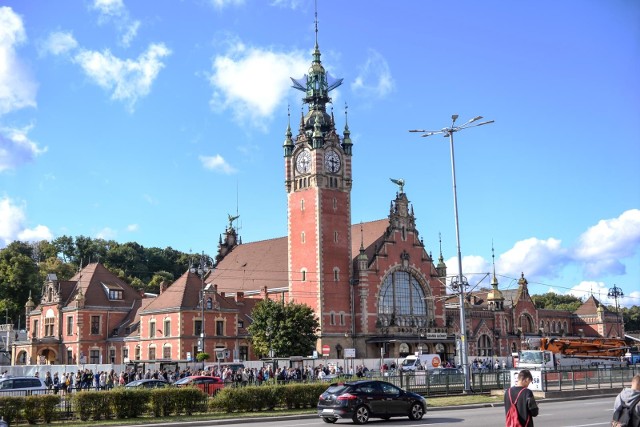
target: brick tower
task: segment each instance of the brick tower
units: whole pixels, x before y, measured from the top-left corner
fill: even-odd
[[[352,276],[351,239],[351,202],[352,172],[351,167],[352,145],[346,121],[342,139],[336,131],[333,113],[329,114],[326,107],[332,101],[328,94],[342,83],[342,79],[332,80],[321,64],[316,19],[316,38],[312,64],[307,75],[300,79],[292,79],[294,88],[304,92],[303,103],[308,105],[308,112],[301,115],[297,137],[292,138],[290,118],[284,143],[285,181],[288,198],[288,272],[289,300],[310,306],[319,318],[321,327],[318,349],[324,344],[333,345],[339,336],[343,337],[351,322],[350,280]]]

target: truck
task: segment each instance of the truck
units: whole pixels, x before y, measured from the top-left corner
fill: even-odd
[[[421,370],[431,370],[440,367],[441,363],[440,356],[437,354],[417,354],[408,356],[401,362],[400,369],[404,372],[414,371]]]
[[[623,358],[628,347],[624,340],[612,338],[544,338],[534,339],[530,338],[528,342],[530,349],[523,349],[518,354],[518,368],[522,369],[545,370],[552,370],[571,369],[577,367],[611,367],[623,365]]]

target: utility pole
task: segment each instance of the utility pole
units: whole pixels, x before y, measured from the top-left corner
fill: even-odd
[[[458,269],[458,274],[456,278],[452,279],[451,285],[453,290],[459,293],[460,315],[460,359],[464,375],[464,393],[471,393],[470,368],[468,361],[468,346],[466,334],[465,303],[464,291],[468,284],[466,278],[463,276],[459,226],[455,167],[454,146],[454,142],[453,137],[454,133],[470,128],[489,124],[494,122],[493,120],[476,123],[484,117],[478,116],[459,126],[454,125],[459,115],[453,114],[451,125],[440,130],[433,131],[423,130],[411,130],[408,132],[420,132],[422,137],[426,137],[439,134],[449,138],[454,202],[454,210],[456,234]]]
[[[615,302],[617,325],[618,337],[622,338],[622,334],[620,325],[621,321],[619,311],[619,307],[618,300],[624,296],[622,289],[618,287],[614,283],[614,287],[609,289],[608,296],[610,298],[614,298]]]

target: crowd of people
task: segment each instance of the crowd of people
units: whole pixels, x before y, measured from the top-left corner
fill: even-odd
[[[189,367],[175,370],[144,370],[132,368],[119,372],[113,369],[109,371],[95,371],[88,369],[62,373],[47,371],[43,379],[46,386],[55,393],[68,393],[83,390],[109,390],[116,387],[124,386],[133,381],[145,379],[153,379],[164,381],[170,384],[189,376],[211,376],[221,378],[226,385],[231,386],[259,385],[274,380],[281,384],[296,381],[306,381],[321,380],[344,374],[344,370],[341,366],[326,365],[285,368],[278,367],[274,371],[274,367],[270,364],[260,368],[217,366],[211,366],[205,369],[194,369]],[[364,366],[357,366],[355,375],[359,377],[365,376],[368,369]]]

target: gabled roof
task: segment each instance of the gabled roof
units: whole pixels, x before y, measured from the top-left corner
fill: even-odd
[[[610,311],[598,300],[592,295],[573,313],[580,316],[596,315],[599,307],[601,307],[606,312]]]
[[[237,292],[258,291],[264,288],[280,288],[288,286],[287,236],[273,239],[241,244],[233,248],[217,265],[207,278],[206,282],[216,284],[219,292]]]
[[[184,309],[199,309],[200,293],[202,289],[202,281],[199,275],[187,271],[165,290],[153,300],[150,304],[145,307],[144,311],[164,310],[165,311],[176,311]]]
[[[77,307],[77,302],[75,298],[81,291],[84,298],[84,303],[85,307],[89,306],[98,307],[105,307],[129,309],[132,307],[135,301],[142,299],[140,293],[124,281],[111,272],[101,264],[97,263],[91,263],[86,266],[69,280],[59,282],[61,299],[64,307]],[[122,291],[122,299],[118,300],[110,300],[108,296],[108,291],[105,290],[105,283],[110,287],[116,287]]]

